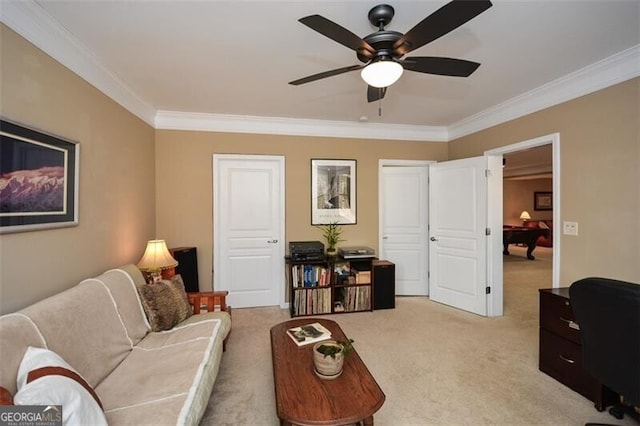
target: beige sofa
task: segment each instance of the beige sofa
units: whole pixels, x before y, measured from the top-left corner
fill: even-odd
[[[174,424],[197,425],[202,417],[213,389],[220,365],[224,342],[231,329],[230,312],[221,311],[196,314],[169,330],[152,333],[136,286],[146,285],[141,272],[132,264],[121,268],[108,271],[97,277],[85,280],[78,285],[17,312],[0,317],[0,385],[14,396],[17,390],[17,371],[28,347],[46,348],[56,353],[88,382],[100,399],[107,420],[110,425]],[[214,298],[224,306],[224,295],[217,293]],[[199,295],[191,295],[190,299],[200,305]],[[203,293],[211,297],[215,293]]]

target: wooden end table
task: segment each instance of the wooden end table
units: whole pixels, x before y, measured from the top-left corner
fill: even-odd
[[[345,358],[343,372],[339,377],[333,380],[320,379],[314,372],[312,352],[314,345],[297,346],[286,333],[287,329],[317,322],[327,328],[332,334],[332,339],[343,341],[348,340],[338,324],[331,320],[314,318],[304,318],[287,321],[272,327],[270,331],[277,414],[282,425],[299,425],[303,426],[320,425],[344,425],[362,422],[366,425],[373,425],[373,415],[384,403],[386,397],[355,349]]]

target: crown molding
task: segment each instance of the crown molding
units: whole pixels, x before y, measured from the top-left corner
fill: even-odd
[[[507,101],[494,106],[453,124],[448,127],[448,140],[459,138],[488,128],[591,93],[636,77],[640,76],[640,44],[639,44],[546,84]]]
[[[392,140],[401,140],[439,142],[447,142],[447,132],[445,127],[422,126],[358,122],[301,119],[198,113],[191,113],[161,110],[156,114],[155,129],[186,130],[239,133],[272,134],[302,136],[316,136]]]
[[[150,125],[153,125],[156,111],[153,107],[138,96],[114,74],[104,66],[96,56],[80,43],[77,39],[55,20],[34,1],[3,1],[0,21],[5,24],[40,49],[82,78],[129,111]]]
[[[630,79],[640,76],[640,44],[511,99],[445,127],[437,126],[408,125],[282,118],[182,112],[157,110],[138,95],[102,64],[100,60],[33,0],[18,1],[3,1],[0,20],[44,52],[65,66],[136,116],[157,129],[194,130],[218,132],[231,132],[396,140],[447,142],[573,99]]]

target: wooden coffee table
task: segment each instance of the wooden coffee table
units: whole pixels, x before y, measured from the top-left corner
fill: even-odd
[[[344,425],[362,422],[366,425],[373,425],[373,414],[384,404],[385,396],[355,349],[345,359],[343,372],[338,378],[331,380],[322,379],[315,375],[312,356],[313,344],[298,347],[286,333],[286,329],[312,323],[318,322],[331,331],[332,339],[346,341],[346,337],[337,323],[327,319],[305,318],[284,322],[271,328],[271,343],[277,414],[282,425]]]

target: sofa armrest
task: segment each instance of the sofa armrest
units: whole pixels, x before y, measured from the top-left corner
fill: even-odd
[[[212,292],[191,292],[187,293],[189,303],[193,306],[194,314],[199,314],[201,310],[201,306],[206,303],[207,311],[212,312],[216,310],[216,306],[221,311],[225,311],[231,314],[231,307],[226,305],[226,296],[228,295],[228,291],[214,291]]]
[[[12,394],[5,388],[4,387],[0,387],[0,405],[14,405],[13,398]]]

